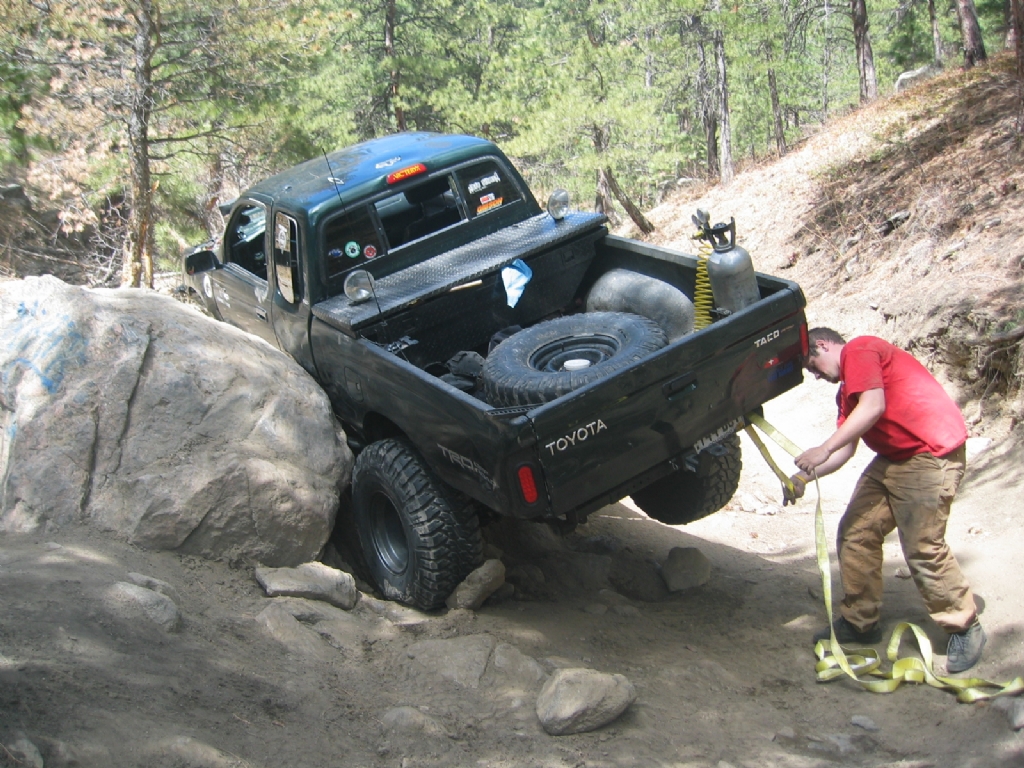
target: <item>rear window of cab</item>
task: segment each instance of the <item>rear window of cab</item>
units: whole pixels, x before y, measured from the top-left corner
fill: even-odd
[[[523,196],[515,181],[500,162],[490,158],[404,184],[402,189],[329,219],[324,226],[324,268],[329,294],[336,295],[342,291],[344,278],[351,269],[363,267],[376,274],[373,264],[413,244],[499,211],[521,201]]]

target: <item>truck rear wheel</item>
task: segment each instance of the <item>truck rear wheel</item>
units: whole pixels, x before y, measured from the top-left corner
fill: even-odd
[[[739,436],[731,435],[720,443],[710,447],[700,454],[697,472],[684,469],[678,470],[631,495],[632,501],[650,517],[668,525],[680,525],[696,521],[717,511],[726,505],[738,488],[742,463]]]
[[[482,370],[484,398],[489,404],[500,407],[543,404],[592,382],[609,376],[624,367],[651,354],[667,344],[667,336],[653,320],[634,314],[619,312],[588,312],[549,320],[518,332],[501,343],[488,355]]]
[[[482,560],[483,543],[473,502],[447,486],[435,475],[412,447],[402,440],[390,439],[373,443],[360,453],[354,465],[352,487],[352,508],[355,526],[371,580],[385,597],[426,610],[441,606],[454,589]]]

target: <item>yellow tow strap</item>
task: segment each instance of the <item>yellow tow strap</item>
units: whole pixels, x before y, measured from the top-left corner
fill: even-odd
[[[882,670],[878,652],[870,648],[851,648],[848,655],[835,638],[833,623],[831,577],[818,480],[815,476],[815,483],[818,494],[815,516],[815,537],[817,565],[822,582],[822,589],[831,635],[831,639],[817,642],[814,650],[818,661],[815,667],[818,682],[826,682],[846,675],[870,692],[891,693],[904,682],[922,683],[955,693],[960,702],[970,702],[1018,694],[1024,691],[1024,677],[1019,676],[1008,683],[998,683],[979,678],[953,678],[937,676],[933,671],[931,645],[923,630],[914,624],[901,623],[894,629],[886,650],[887,659],[893,664],[890,670]],[[795,491],[789,476],[776,463],[753,427],[757,427],[792,456],[797,457],[802,451],[756,412],[745,416],[745,430],[783,485],[785,497],[795,501]],[[899,658],[899,647],[906,631],[911,630],[920,650],[921,658],[911,657]],[[880,679],[861,679],[861,674]]]

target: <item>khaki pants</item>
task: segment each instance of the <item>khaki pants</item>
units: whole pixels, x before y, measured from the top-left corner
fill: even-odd
[[[975,620],[976,608],[972,592],[944,538],[951,504],[965,470],[966,460],[965,445],[942,457],[921,454],[899,463],[878,456],[869,464],[860,478],[839,526],[837,549],[845,595],[840,608],[842,615],[861,631],[879,620],[883,589],[882,577],[883,539],[896,527],[907,564],[931,616],[937,624],[950,633],[966,630]]]

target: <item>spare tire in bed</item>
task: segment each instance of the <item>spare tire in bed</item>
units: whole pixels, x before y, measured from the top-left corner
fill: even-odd
[[[619,312],[588,312],[549,320],[516,333],[501,343],[488,355],[482,370],[484,400],[496,407],[532,405],[548,402],[599,379],[604,378],[666,346],[667,336],[655,322],[639,315]]]

